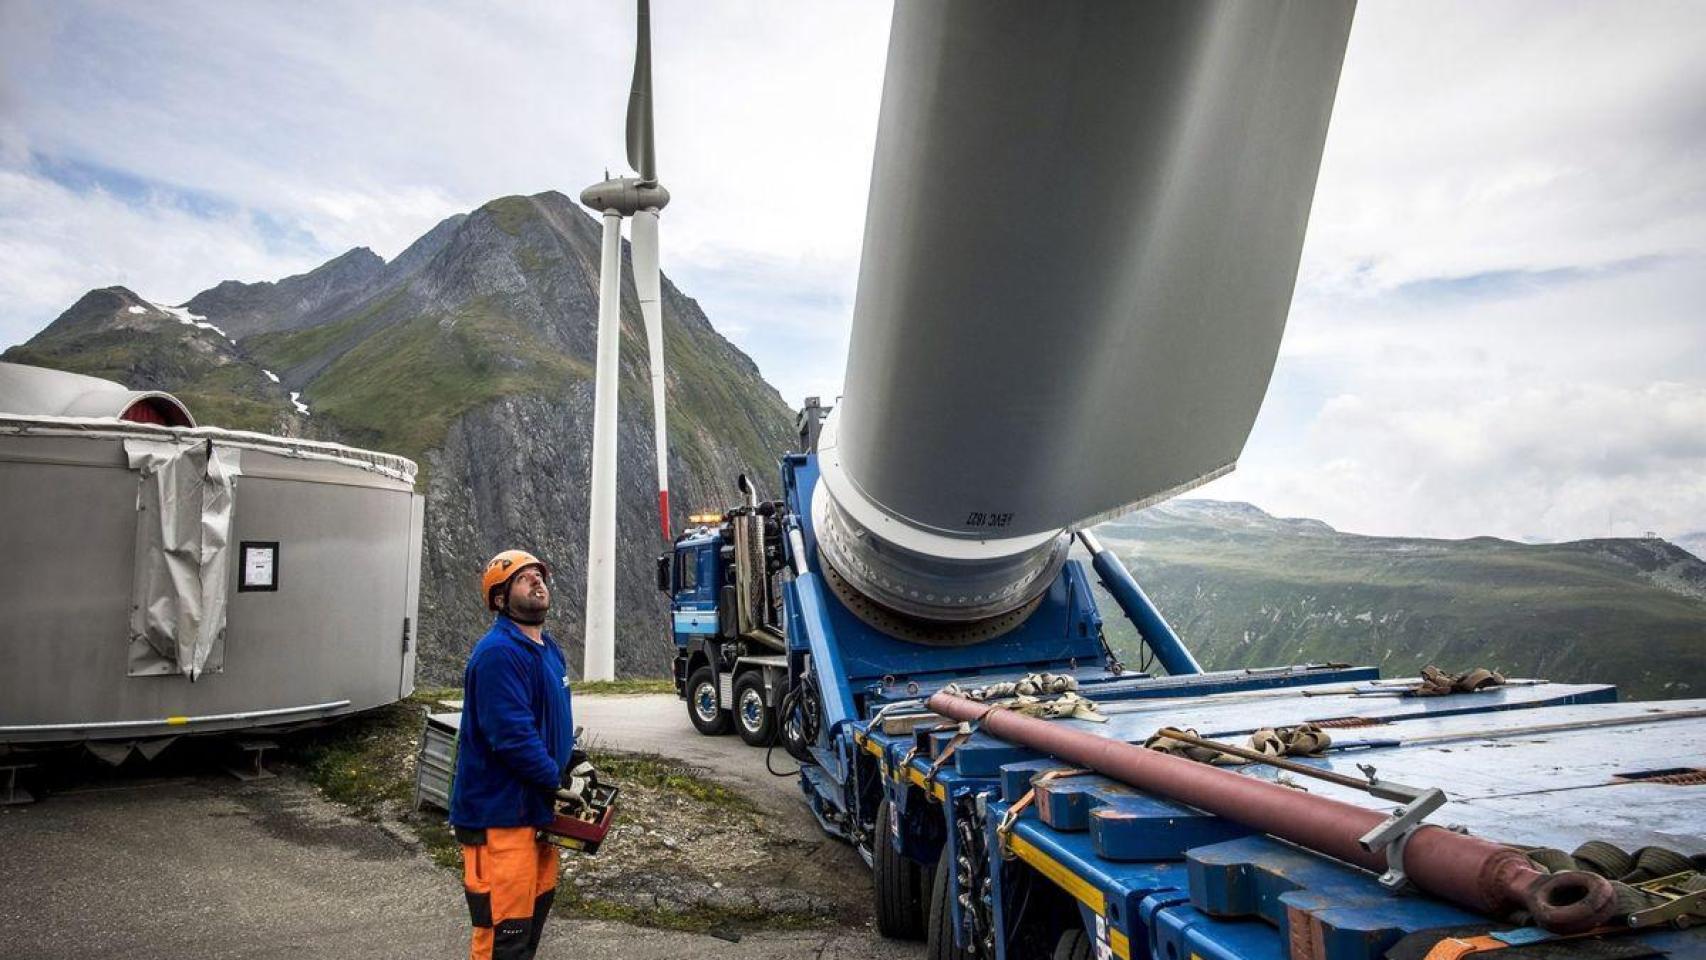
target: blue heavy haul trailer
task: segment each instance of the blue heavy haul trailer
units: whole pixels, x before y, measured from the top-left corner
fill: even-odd
[[[799,762],[802,795],[826,832],[853,845],[872,867],[876,915],[885,936],[926,940],[931,958],[1132,957],[1162,960],[1445,958],[1479,951],[1566,956],[1706,956],[1706,935],[1685,925],[1706,912],[1701,882],[1686,876],[1706,863],[1706,700],[1620,703],[1612,685],[1518,680],[1472,692],[1419,697],[1413,680],[1383,680],[1375,668],[1319,664],[1203,672],[1119,561],[1083,533],[1093,563],[1068,560],[1037,603],[983,637],[968,637],[882,611],[853,592],[819,556],[811,509],[818,478],[817,455],[807,451],[781,460],[781,500],[765,502],[743,478],[744,504],[682,535],[660,563],[660,587],[673,592],[677,683],[697,727],[710,734],[735,726],[753,744],[775,740]],[[1586,867],[1649,886],[1676,875],[1668,894],[1647,892],[1639,927],[1608,936],[1559,936],[1516,916],[1490,917],[1430,893],[1255,829],[1236,808],[1219,816],[929,710],[923,703],[949,685],[967,694],[1037,674],[1071,677],[1099,719],[1069,716],[1045,722],[1082,739],[1142,745],[1164,728],[1187,729],[1214,743],[1242,743],[1255,730],[1314,723],[1333,740],[1320,756],[1274,761],[1338,776],[1335,783],[1257,762],[1228,768],[1237,776],[1285,784],[1298,794],[1376,811],[1400,835],[1436,824],[1525,849],[1551,848],[1554,868]],[[1124,669],[1106,646],[1092,576],[1101,584],[1167,670],[1159,676]],[[807,406],[801,442],[810,452],[819,410]]]

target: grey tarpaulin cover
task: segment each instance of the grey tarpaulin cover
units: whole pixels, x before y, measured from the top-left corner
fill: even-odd
[[[129,467],[139,472],[135,576],[130,631],[129,675],[183,674],[194,681],[204,672],[222,669],[228,594],[235,477],[240,474],[238,449],[215,447],[211,440],[185,438],[182,442],[126,439],[124,445]]]

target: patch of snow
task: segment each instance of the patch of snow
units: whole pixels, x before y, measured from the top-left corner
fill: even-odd
[[[211,330],[234,345],[235,341],[219,327],[207,321],[206,317],[192,313],[184,307],[175,307],[158,304],[152,304],[157,308],[177,318],[180,323],[201,329]],[[133,312],[138,309],[133,307]]]
[[[128,308],[128,312],[132,314],[145,314],[147,309],[139,305],[133,305]]]
[[[280,382],[278,376],[274,373],[272,371],[263,369],[262,371],[269,380],[274,383]]]
[[[301,392],[290,392],[290,400],[299,414],[306,416],[310,415],[310,411],[308,406],[300,400]]]

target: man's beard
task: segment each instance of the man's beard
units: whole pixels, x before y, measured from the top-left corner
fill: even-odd
[[[507,605],[506,615],[517,623],[530,626],[541,626],[545,621],[545,615],[549,608],[549,600],[535,600],[532,596],[523,594],[512,597]]]

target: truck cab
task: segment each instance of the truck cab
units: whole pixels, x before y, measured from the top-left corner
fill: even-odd
[[[658,558],[658,588],[670,596],[672,638],[677,650],[672,677],[694,725],[702,734],[715,735],[734,729],[748,744],[768,746],[775,737],[777,707],[787,683],[786,641],[782,632],[781,592],[778,577],[784,565],[780,519],[785,507],[780,501],[759,502],[754,486],[743,475],[738,481],[747,502],[721,514],[692,515],[689,528],[677,537],[670,552]]]
[[[712,529],[701,526],[689,530],[677,538],[672,553],[660,559],[660,588],[670,594],[674,640],[678,648],[690,647],[698,637],[717,634],[717,585],[722,580],[718,554],[721,540]]]

